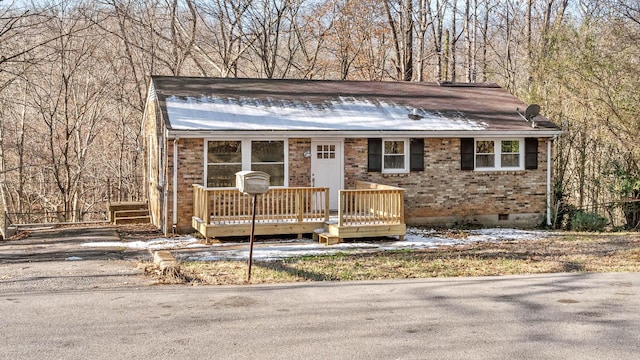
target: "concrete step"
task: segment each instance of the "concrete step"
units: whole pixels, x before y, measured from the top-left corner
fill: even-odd
[[[155,251],[153,254],[154,262],[163,275],[170,274],[176,276],[180,275],[180,266],[173,255],[171,255],[169,251],[163,250],[159,251]]]

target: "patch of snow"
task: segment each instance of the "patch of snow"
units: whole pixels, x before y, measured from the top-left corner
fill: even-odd
[[[192,248],[207,247],[207,245],[201,244],[199,240],[191,236],[183,236],[185,237],[167,238],[159,238],[146,241],[118,242],[94,242],[81,244],[82,246],[91,247],[112,247],[125,248],[137,250],[165,250],[187,248]]]
[[[329,246],[320,244],[307,239],[284,242],[263,243],[259,242],[254,245],[253,258],[261,260],[271,260],[295,257],[329,255],[339,253],[356,253],[397,250],[422,249],[470,244],[480,242],[496,242],[516,240],[531,240],[544,238],[553,233],[542,231],[529,231],[513,229],[487,229],[456,232],[459,236],[451,237],[445,232],[440,232],[409,227],[403,240],[375,241],[362,240],[357,242],[341,243]],[[177,254],[176,256],[179,260],[190,261],[247,260],[249,255],[249,245],[245,243],[223,244],[216,244],[206,251],[188,254]]]
[[[487,124],[467,119],[461,112],[456,116],[446,116],[442,114],[386,102],[372,102],[368,100],[349,97],[341,97],[336,101],[328,102],[321,105],[304,102],[281,101],[272,99],[262,100],[247,98],[193,97],[183,98],[172,96],[165,101],[169,120],[173,129],[182,130],[388,130],[484,130]],[[422,117],[419,121],[413,120],[407,116],[414,112]]]
[[[504,241],[541,239],[553,234],[552,232],[511,229],[489,229],[447,232],[409,227],[403,240],[377,240],[363,239],[353,242],[345,242],[329,246],[317,243],[310,239],[282,240],[274,239],[268,242],[259,241],[254,244],[253,258],[259,260],[271,260],[295,257],[331,255],[338,253],[359,253],[398,250],[412,250],[471,244],[479,242],[500,242]],[[146,241],[120,242],[95,242],[82,244],[88,247],[113,247],[143,250],[158,250],[203,249],[203,251],[195,252],[175,253],[177,260],[191,261],[247,260],[249,255],[249,242],[228,242],[209,245],[202,244],[199,240],[191,236],[171,238],[159,238]]]
[[[546,235],[550,234],[548,232],[534,231],[530,231],[514,229],[490,228],[491,229],[472,230],[468,232],[469,234],[468,241],[475,242],[482,242],[518,240],[528,240],[540,238],[541,233]]]
[[[65,261],[80,261],[84,259],[79,257],[73,256],[65,258]]]

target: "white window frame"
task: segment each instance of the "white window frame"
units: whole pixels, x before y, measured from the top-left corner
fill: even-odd
[[[390,174],[405,173],[409,173],[410,147],[410,140],[406,138],[382,138],[382,153],[381,172],[384,173]],[[387,155],[385,152],[385,142],[404,142],[404,166],[401,170],[400,168],[388,169],[385,166],[385,156]]]
[[[474,169],[477,171],[510,171],[525,170],[525,143],[524,138],[474,138]],[[502,149],[501,145],[502,141],[519,141],[519,166],[513,167],[502,166],[501,155],[502,157]],[[494,167],[477,167],[477,141],[493,141],[494,145]]]
[[[288,186],[288,139],[267,139],[269,140],[261,139],[253,139],[249,140],[248,163],[249,169],[246,170],[251,170],[251,166],[253,163],[251,158],[252,152],[252,142],[268,142],[283,141],[283,166],[284,174],[283,185],[279,186],[271,186],[276,188],[280,188]],[[267,162],[260,162],[259,164],[274,164]],[[244,161],[244,151],[243,154],[243,171],[245,166]],[[281,162],[275,162],[278,164]]]
[[[283,186],[272,186],[275,188],[279,188],[288,187],[288,182],[289,178],[288,171],[289,170],[288,163],[289,143],[288,139],[279,138],[271,139],[231,139],[209,138],[205,138],[204,151],[204,169],[203,186],[207,187],[208,169],[208,146],[210,141],[237,141],[241,142],[241,168],[243,171],[247,170],[251,170],[252,160],[251,162],[252,141],[283,141],[284,145],[284,182]],[[227,187],[226,189],[235,187]]]

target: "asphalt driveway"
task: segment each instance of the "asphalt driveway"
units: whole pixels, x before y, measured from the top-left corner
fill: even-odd
[[[138,268],[139,261],[151,258],[148,251],[117,247],[92,248],[81,245],[87,242],[103,242],[108,243],[121,241],[115,227],[67,227],[45,230],[31,231],[16,240],[0,241],[0,292],[17,292],[63,290],[81,290],[101,288],[130,287],[144,286],[155,282],[143,276],[143,269]]]

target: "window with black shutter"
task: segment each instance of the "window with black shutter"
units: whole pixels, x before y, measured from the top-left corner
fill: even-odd
[[[412,171],[424,171],[424,139],[419,138],[407,139],[390,139],[370,138],[368,141],[368,172],[398,173],[406,173]]]
[[[497,171],[521,170],[525,169],[529,170],[538,168],[538,138],[500,138],[496,139],[488,138],[461,138],[460,152],[461,156],[461,170]]]

